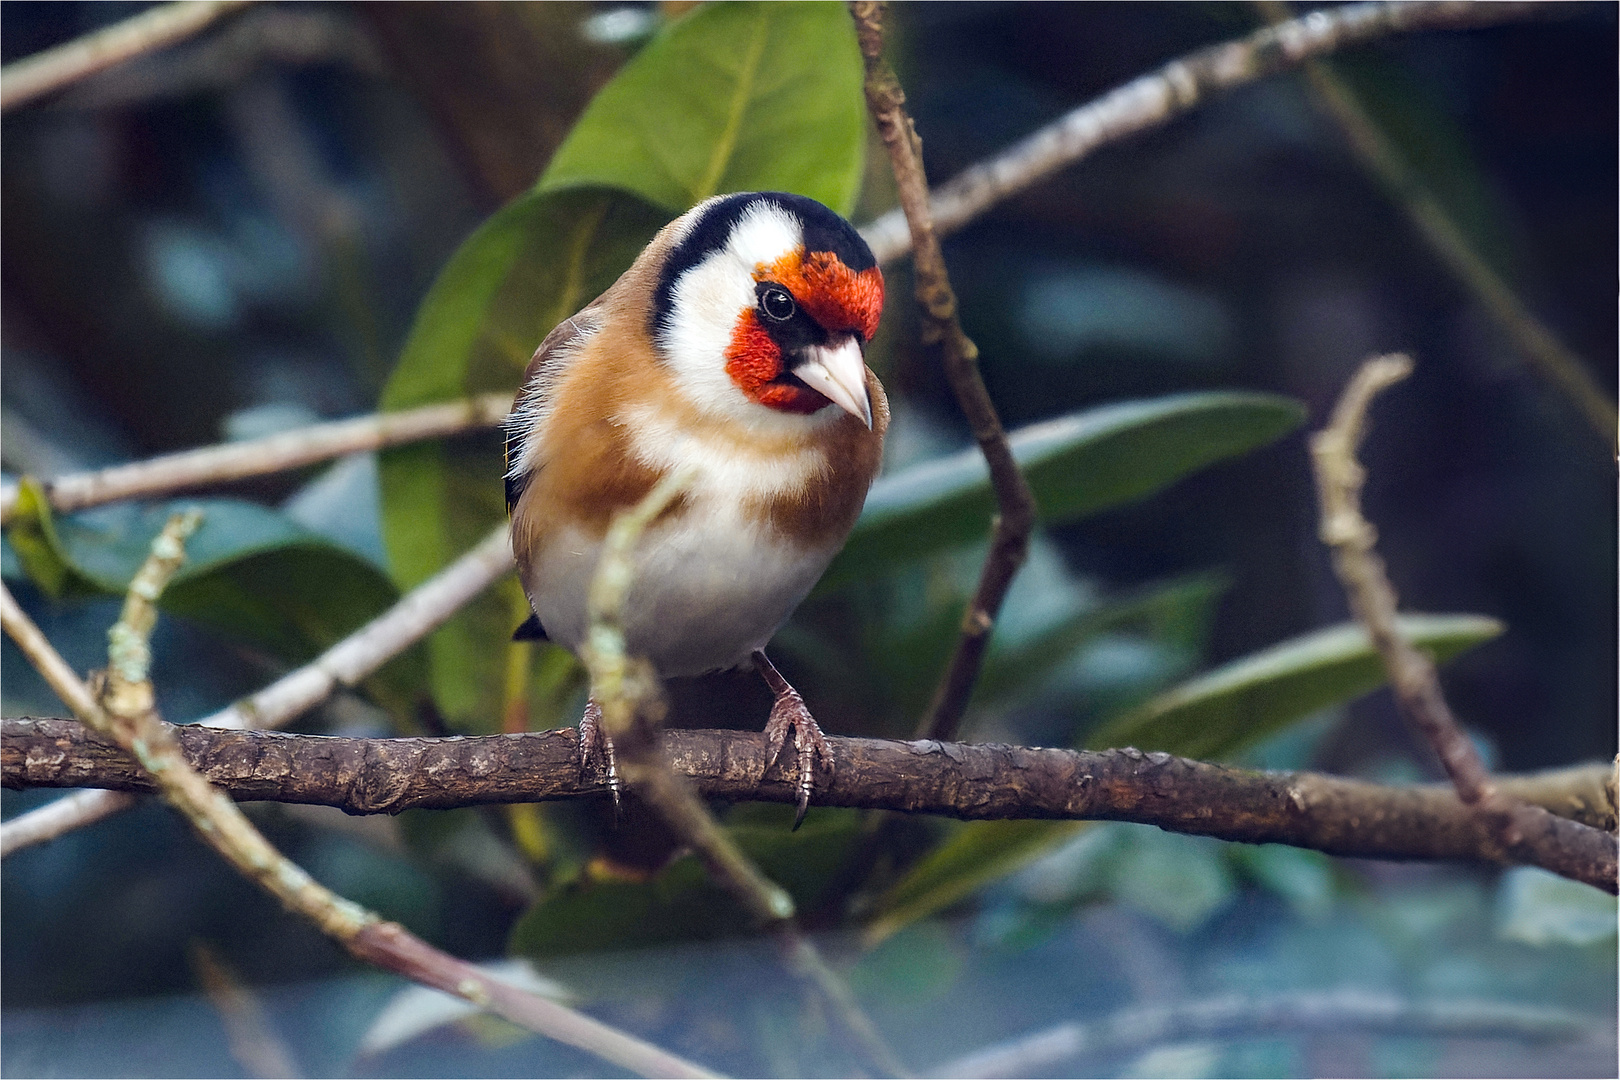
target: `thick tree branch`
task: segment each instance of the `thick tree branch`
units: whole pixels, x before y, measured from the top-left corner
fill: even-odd
[[[5,66],[0,72],[0,112],[61,89],[96,72],[129,59],[175,43],[197,33],[218,18],[246,5],[247,0],[195,0],[160,4],[113,25]]]
[[[889,153],[913,252],[915,293],[923,318],[923,342],[940,346],[944,371],[989,468],[998,508],[990,546],[974,596],[964,614],[958,643],[929,709],[917,728],[920,738],[951,739],[955,734],[980,671],[996,618],[1015,575],[1024,562],[1036,516],[1035,498],[1015,459],[980,372],[977,347],[961,328],[956,300],[933,223],[920,139],[904,107],[905,96],[896,76],[883,59],[882,3],[873,0],[851,0],[850,6],[866,67],[865,90],[870,113]]]
[[[1411,374],[1412,360],[1401,354],[1367,360],[1352,380],[1336,406],[1330,424],[1310,439],[1320,502],[1320,539],[1332,550],[1334,568],[1343,585],[1355,616],[1366,628],[1383,661],[1396,700],[1407,719],[1420,730],[1438,755],[1461,800],[1474,809],[1516,860],[1547,866],[1557,862],[1567,876],[1594,883],[1599,876],[1616,874],[1616,838],[1581,825],[1550,827],[1553,820],[1548,811],[1510,799],[1496,788],[1479,753],[1448,707],[1432,659],[1405,639],[1397,620],[1397,597],[1376,547],[1377,532],[1361,513],[1360,496],[1366,473],[1355,457],[1365,432],[1365,415],[1375,395]],[[1613,880],[1604,887],[1616,891]]]
[[[254,694],[200,721],[206,726],[222,728],[277,727],[292,721],[342,688],[357,686],[393,657],[415,644],[511,569],[512,558],[507,528],[503,523],[480,544],[399,600],[394,606],[310,662]],[[0,857],[107,817],[132,805],[128,795],[105,791],[77,793],[0,824]]]
[[[121,500],[150,497],[286,471],[344,455],[497,427],[503,422],[511,406],[510,394],[487,394],[480,397],[317,424],[261,438],[200,448],[99,470],[62,476],[42,483],[53,511],[67,513]],[[0,523],[10,519],[19,493],[15,483],[0,488]]]
[[[1298,66],[1307,60],[1403,33],[1480,27],[1556,13],[1563,5],[1512,2],[1477,3],[1466,0],[1382,0],[1324,8],[1238,39],[1193,52],[1077,108],[990,159],[973,166],[933,191],[929,205],[936,233],[944,236],[961,228],[992,207],[1109,144],[1164,125],[1203,104],[1208,98]],[[860,230],[881,263],[903,257],[911,243],[905,211],[895,209]]]
[[[1388,786],[1312,773],[1263,773],[1129,749],[1094,752],[926,741],[908,742],[827,736],[839,767],[817,788],[816,805],[867,808],[975,819],[1029,818],[1119,820],[1248,843],[1283,843],[1343,856],[1385,859],[1528,863],[1615,891],[1613,843],[1605,832],[1545,813],[1553,845],[1504,848],[1448,785]],[[352,813],[396,813],[409,809],[608,797],[605,782],[581,775],[574,729],[466,738],[364,740],[255,731],[224,731],[189,725],[178,729],[179,744],[201,772],[236,798],[330,805]],[[71,720],[7,719],[0,730],[0,780],[7,788],[96,786],[125,791],[152,790],[128,755]],[[670,730],[660,740],[668,766],[710,798],[794,803],[796,777],[776,764],[767,769],[764,736],[757,732]],[[1599,765],[1501,780],[1502,790],[1596,825],[1612,825],[1615,813],[1612,769]],[[1568,841],[1574,857],[1557,852]]]

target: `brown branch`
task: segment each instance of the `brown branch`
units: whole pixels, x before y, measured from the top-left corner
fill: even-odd
[[[487,394],[480,397],[317,424],[261,438],[194,449],[109,468],[59,477],[43,484],[53,511],[66,513],[120,500],[144,498],[280,472],[352,453],[383,448],[500,426],[510,409],[510,394]],[[13,483],[0,488],[0,524],[11,518],[19,491]]]
[[[141,775],[191,822],[199,838],[247,878],[277,898],[287,910],[306,919],[360,959],[464,999],[524,1027],[649,1076],[712,1076],[694,1064],[562,1005],[495,980],[472,965],[433,948],[404,929],[331,892],[279,852],[243,815],[233,800],[192,766],[177,734],[184,730],[162,722],[152,705],[152,688],[146,677],[147,638],[155,621],[154,601],[183,558],[182,539],[197,523],[195,515],[175,515],[153,546],[152,554],[132,583],[122,617],[109,635],[112,666],[102,679],[100,695],[83,683],[0,583],[0,624],[82,722],[129,755]]]
[[[1320,501],[1320,539],[1332,549],[1334,568],[1345,589],[1354,615],[1366,628],[1382,658],[1394,695],[1404,715],[1421,731],[1436,752],[1463,802],[1476,809],[1504,848],[1520,860],[1546,866],[1553,861],[1573,868],[1572,860],[1591,860],[1590,864],[1565,875],[1588,881],[1616,874],[1615,838],[1584,826],[1550,828],[1552,817],[1547,811],[1511,800],[1496,789],[1479,753],[1450,710],[1442,692],[1432,659],[1408,642],[1397,622],[1397,598],[1376,548],[1377,532],[1361,513],[1360,496],[1366,473],[1355,457],[1364,434],[1366,412],[1375,395],[1411,374],[1412,361],[1402,354],[1367,360],[1346,388],[1327,428],[1311,437],[1311,452]]]
[[[874,0],[852,0],[850,6],[866,68],[865,91],[870,112],[889,153],[913,249],[915,294],[923,316],[923,342],[941,346],[944,371],[989,467],[998,507],[991,542],[974,595],[963,618],[960,637],[947,670],[918,729],[918,738],[953,738],[980,671],[993,626],[1014,576],[1024,562],[1037,511],[1034,497],[1017,464],[979,371],[977,346],[965,335],[958,317],[957,303],[933,223],[920,139],[904,107],[905,95],[892,69],[883,61],[882,4]]]
[[[1588,365],[1568,347],[1536,316],[1470,242],[1469,238],[1362,104],[1352,87],[1325,61],[1307,61],[1304,71],[1321,105],[1343,130],[1359,162],[1384,188],[1405,213],[1439,259],[1506,332],[1533,371],[1567,398],[1608,449],[1613,450],[1617,432],[1616,408],[1589,373]],[[1289,8],[1285,0],[1255,0],[1260,12],[1275,26],[1287,21]]]
[[[1538,801],[1550,810],[1546,830],[1558,844],[1505,850],[1449,785],[1388,786],[1312,773],[1264,773],[1129,749],[1094,752],[926,741],[908,742],[827,736],[839,768],[817,785],[816,805],[877,809],[970,819],[1118,820],[1247,843],[1282,843],[1343,856],[1384,859],[1529,863],[1615,891],[1613,843],[1606,833],[1553,814],[1570,814],[1597,826],[1613,823],[1612,769],[1606,764],[1501,779],[1503,793]],[[199,771],[238,799],[329,805],[355,814],[608,797],[603,781],[581,775],[575,730],[460,738],[353,739],[256,731],[222,731],[190,725],[178,729],[180,744]],[[72,720],[7,719],[0,723],[0,783],[9,788],[94,786],[126,791],[152,790],[129,756]],[[768,762],[761,732],[670,729],[659,736],[667,765],[706,797],[735,801],[796,802],[795,774]],[[1561,854],[1565,841],[1578,856]]]
[[[1566,5],[1512,2],[1484,3],[1450,0],[1395,0],[1391,2],[1350,3],[1318,10],[1236,40],[1195,51],[1081,106],[1016,143],[994,157],[973,166],[934,190],[929,205],[937,235],[955,232],[998,203],[1030,187],[1103,147],[1160,127],[1202,105],[1209,98],[1298,66],[1307,60],[1403,33],[1479,27],[1553,14]],[[880,262],[886,263],[904,255],[910,246],[908,218],[897,209],[864,226],[861,231]]]
[[[197,33],[218,18],[246,5],[246,0],[197,0],[160,4],[113,25],[5,66],[0,72],[0,112],[61,89],[96,72],[139,55],[163,48]]]
[[[342,687],[354,688],[392,658],[415,644],[511,569],[512,559],[506,525],[501,525],[482,542],[439,573],[401,598],[394,606],[310,662],[249,697],[203,719],[200,723],[218,728],[273,727],[284,725],[325,700]],[[0,857],[59,836],[133,806],[128,795],[107,791],[77,793],[0,824]]]

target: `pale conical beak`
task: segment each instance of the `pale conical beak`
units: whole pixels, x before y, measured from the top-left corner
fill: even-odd
[[[861,421],[871,430],[873,422],[863,355],[858,340],[847,336],[842,342],[829,346],[810,346],[805,352],[806,359],[792,369],[792,373],[806,384]]]

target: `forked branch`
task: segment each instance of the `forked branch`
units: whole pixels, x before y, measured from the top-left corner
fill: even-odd
[[[1556,822],[1546,811],[1504,796],[1492,780],[1479,753],[1454,716],[1442,693],[1433,660],[1406,640],[1397,620],[1397,597],[1376,547],[1377,532],[1361,513],[1360,494],[1366,475],[1356,456],[1365,431],[1366,412],[1376,394],[1411,374],[1412,360],[1399,354],[1368,360],[1350,382],[1335,409],[1330,424],[1310,440],[1320,502],[1320,539],[1332,550],[1334,568],[1345,589],[1354,615],[1366,628],[1381,657],[1401,711],[1433,747],[1463,802],[1476,810],[1505,851],[1518,861],[1565,866],[1562,873],[1615,890],[1616,838],[1593,829]]]

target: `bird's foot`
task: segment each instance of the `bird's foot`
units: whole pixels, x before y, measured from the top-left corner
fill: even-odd
[[[830,770],[832,756],[822,731],[797,691],[788,685],[785,690],[778,693],[764,731],[767,741],[767,769],[775,764],[785,749],[789,732],[793,732],[798,768],[798,797],[793,829],[797,829],[805,817],[815,781],[815,762],[818,757]]]
[[[617,767],[614,747],[611,739],[603,728],[603,718],[600,708],[593,698],[588,701],[579,725],[579,749],[582,774],[588,777],[594,772],[604,777],[612,795],[616,816],[620,810],[622,783]]]

